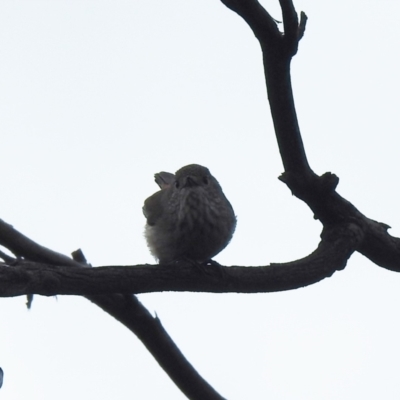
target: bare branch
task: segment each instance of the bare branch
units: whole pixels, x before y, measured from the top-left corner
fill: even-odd
[[[4,265],[0,266],[0,296],[7,297],[30,293],[46,295],[64,294],[75,295],[92,295],[116,293],[143,293],[165,291],[183,291],[224,293],[231,292],[250,293],[289,290],[310,285],[330,276],[336,271],[344,268],[348,259],[363,240],[362,230],[355,224],[337,226],[323,233],[321,242],[316,250],[304,259],[282,264],[273,264],[263,267],[230,267],[202,266],[202,269],[194,267],[192,263],[182,261],[175,265],[112,266],[93,268],[54,266],[29,262],[21,262],[11,267]]]
[[[224,398],[213,389],[200,375],[187,360],[163,327],[158,317],[153,317],[134,295],[130,295],[114,294],[115,295],[97,296],[86,296],[87,298],[107,312],[123,324],[135,334],[142,342],[158,363],[182,392],[191,400],[224,400]]]
[[[301,13],[299,22],[292,0],[280,0],[284,25],[284,30],[283,34],[278,33],[273,27],[274,22],[272,18],[256,0],[222,0],[223,3],[236,12],[246,21],[255,34],[261,45],[263,57],[268,96],[278,144],[285,171],[280,178],[291,190],[294,195],[305,202],[314,213],[314,217],[320,220],[325,228],[339,224],[346,224],[355,223],[363,230],[365,239],[359,246],[357,250],[379,266],[395,271],[400,271],[400,240],[387,234],[387,225],[368,219],[349,202],[338,194],[335,190],[339,180],[334,174],[327,173],[319,177],[313,172],[308,163],[298,123],[293,97],[290,73],[290,63],[293,56],[297,53],[298,43],[304,34],[307,18],[305,14]]]
[[[60,253],[53,251],[38,244],[13,228],[13,226],[0,219],[0,244],[11,251],[15,256],[23,257],[29,260],[43,262],[50,264],[61,265],[68,265],[75,266],[78,264],[70,258]]]
[[[275,21],[272,17],[261,5],[257,0],[221,0],[222,3],[242,17],[247,23],[253,31],[257,38],[264,36],[266,30],[271,37],[279,38],[281,35]]]
[[[222,0],[222,2],[241,16],[248,24],[259,41],[263,52],[265,75],[269,101],[277,139],[285,171],[303,175],[308,177],[312,172],[308,164],[301,136],[295,109],[291,85],[290,68],[291,59],[297,51],[299,41],[304,33],[306,18],[304,13],[299,27],[297,16],[291,1],[287,0],[281,0],[282,11],[285,31],[282,35],[279,31],[275,21],[265,9],[256,0]]]
[[[400,272],[400,239],[392,236],[387,231],[389,226],[385,224],[366,218],[365,238],[358,249],[359,252],[379,266],[395,272]]]
[[[119,321],[135,334],[143,343],[171,379],[189,399],[198,400],[223,400],[223,397],[216,392],[199,374],[188,361],[162,326],[160,321],[157,317],[153,317],[133,294],[114,294],[100,295],[94,291],[88,291],[86,298],[90,300]],[[96,269],[86,268],[80,263],[62,254],[55,252],[36,243],[16,230],[10,225],[0,219],[0,243],[14,253],[26,259],[47,263],[46,267],[42,264],[38,264],[22,261],[11,266],[0,265],[5,275],[12,274],[9,285],[20,289],[24,287],[32,287],[29,282],[35,281],[42,284],[45,291],[49,290],[54,293],[53,289],[65,280],[73,285],[80,281],[80,277],[69,279],[70,272],[89,273]],[[85,263],[83,253],[78,251],[74,253],[74,257]],[[34,290],[27,289],[29,295],[36,294]],[[57,268],[54,264],[63,265]],[[36,265],[40,268],[29,268]],[[56,271],[63,271],[59,275]]]
[[[302,11],[300,13],[300,22],[298,32],[298,39],[301,40],[304,35],[305,31],[306,24],[308,19],[306,14]]]

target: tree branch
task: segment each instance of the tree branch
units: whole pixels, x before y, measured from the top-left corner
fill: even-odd
[[[157,316],[153,317],[149,312],[139,301],[136,296],[131,295],[113,294],[115,295],[89,296],[85,296],[91,301],[107,312],[133,332],[139,338],[161,367],[182,392],[186,395],[188,399],[197,400],[223,400],[225,399],[210,386],[200,375],[189,362],[165,330]]]
[[[279,32],[275,21],[256,0],[220,0],[228,7],[237,13],[244,19],[255,34],[260,43],[263,55],[265,77],[270,107],[279,149],[285,171],[280,178],[291,190],[294,195],[305,202],[312,210],[315,218],[320,220],[325,228],[335,225],[356,223],[363,230],[365,239],[359,246],[357,250],[379,266],[395,271],[400,272],[400,239],[390,236],[387,232],[388,226],[367,218],[350,203],[336,192],[336,187],[340,179],[333,174],[327,173],[321,176],[316,175],[309,166],[301,136],[293,98],[290,71],[291,58],[296,54],[299,42],[304,34],[307,18],[305,14],[301,13],[299,22],[292,0],[279,0],[281,5],[284,27],[284,33]]]
[[[223,400],[223,397],[216,392],[199,374],[187,360],[165,330],[157,317],[153,317],[133,294],[117,294],[107,291],[105,295],[99,295],[99,292],[89,291],[85,297],[115,318],[130,330],[138,337],[171,379],[189,399],[198,400]],[[71,271],[86,274],[98,269],[88,268],[64,255],[53,251],[38,244],[16,230],[10,225],[0,219],[0,243],[16,255],[25,259],[23,260],[16,260],[12,266],[1,266],[5,279],[11,272],[12,276],[8,284],[19,288],[26,287],[28,291],[20,294],[38,294],[29,283],[32,279],[44,287],[44,291],[49,290],[55,294],[53,290],[61,281],[66,281],[73,285],[81,280],[68,277]],[[27,260],[33,260],[47,264],[38,264]]]
[[[326,230],[318,247],[312,254],[300,260],[281,264],[273,264],[263,267],[242,267],[202,266],[196,269],[192,263],[183,261],[173,265],[112,266],[93,268],[84,268],[78,264],[67,266],[57,266],[21,261],[12,266],[0,265],[0,296],[7,297],[28,294],[54,295],[58,294],[81,295],[93,295],[117,293],[144,293],[166,291],[212,292],[217,293],[237,292],[244,293],[271,292],[294,289],[312,284],[332,275],[336,271],[344,268],[348,259],[362,241],[363,237],[362,231],[355,223]]]

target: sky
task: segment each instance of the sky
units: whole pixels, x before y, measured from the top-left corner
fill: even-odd
[[[131,1],[53,0],[0,1],[0,34],[1,218],[40,244],[68,255],[79,247],[94,266],[154,263],[143,237],[142,202],[158,189],[152,177],[158,171],[173,172],[190,162],[207,166],[220,183],[233,206],[239,222],[232,243],[214,259],[224,265],[259,266],[303,258],[316,248],[322,227],[305,204],[295,198],[277,178],[283,171],[269,112],[259,46],[247,24],[217,0]],[[400,399],[398,379],[400,325],[398,319],[400,275],[380,268],[362,256],[355,253],[344,270],[310,287],[282,293],[244,294],[155,293],[138,296],[145,306],[158,317],[187,358],[216,390],[229,400]],[[319,174],[330,171],[340,176],[338,192],[369,217],[392,226],[391,235],[400,236],[400,215],[398,211],[398,109],[400,88],[399,23],[400,4],[394,0],[314,1],[296,0],[297,11],[304,10],[310,19],[292,66],[294,94],[305,147],[312,169]],[[26,311],[26,297],[0,299],[0,366],[4,372],[4,384],[0,390],[1,400],[128,399],[185,399],[132,333],[87,300],[75,296],[35,297],[31,311]],[[280,17],[278,0],[261,1],[278,21]]]

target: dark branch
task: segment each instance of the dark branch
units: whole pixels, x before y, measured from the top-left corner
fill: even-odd
[[[305,14],[298,27],[297,16],[291,1],[281,1],[282,11],[285,30],[284,35],[280,32],[275,21],[267,11],[255,0],[221,0],[225,5],[240,15],[247,23],[259,41],[262,49],[267,89],[275,131],[285,171],[307,176],[312,173],[307,161],[296,114],[291,84],[290,69],[291,58],[297,51],[299,41],[304,33],[306,19]]]
[[[118,320],[137,336],[172,380],[189,399],[198,400],[224,400],[221,396],[204,380],[187,360],[162,326],[158,318],[154,318],[133,294],[114,294],[99,295],[99,291],[89,291],[85,297],[91,301]],[[95,269],[82,266],[86,261],[81,251],[74,252],[74,257],[81,262],[75,261],[64,255],[43,247],[16,230],[10,225],[0,219],[0,244],[6,247],[12,252],[25,260],[16,260],[12,266],[0,266],[5,275],[12,274],[9,285],[20,289],[25,286],[33,288],[29,282],[32,279],[39,283],[47,290],[56,294],[53,290],[61,281],[65,280],[73,285],[80,281],[79,276],[77,280],[69,276],[71,271],[91,274]],[[46,266],[32,262],[31,260],[46,263]],[[29,290],[25,294],[39,294],[34,291]]]
[[[209,265],[196,268],[191,263],[183,261],[173,265],[113,266],[93,268],[84,268],[80,266],[53,266],[22,261],[11,267],[4,265],[0,266],[0,296],[7,297],[30,293],[46,295],[64,294],[75,295],[89,295],[117,293],[142,293],[166,291],[183,291],[224,293],[231,292],[250,293],[289,290],[313,284],[344,268],[348,259],[363,239],[362,231],[355,223],[326,231],[322,236],[322,240],[316,251],[303,259],[292,262],[261,267],[226,267]]]
[[[383,223],[377,222],[370,219],[366,218],[365,238],[358,249],[359,252],[376,264],[391,271],[400,272],[400,239],[392,236],[387,232],[389,226]]]
[[[67,265],[76,266],[77,264],[74,260],[60,253],[53,251],[38,244],[13,228],[13,226],[0,219],[0,244],[9,250],[18,257],[23,257],[28,260],[48,263],[54,265]]]
[[[400,271],[400,240],[389,235],[385,224],[378,223],[367,218],[349,202],[338,194],[335,189],[338,183],[338,178],[330,173],[319,176],[314,173],[308,163],[300,131],[294,103],[290,72],[290,65],[292,57],[296,54],[299,42],[304,34],[307,18],[305,14],[301,13],[299,22],[292,0],[279,0],[281,5],[284,27],[284,32],[280,34],[274,20],[256,0],[221,0],[225,5],[240,15],[254,32],[261,45],[263,56],[266,84],[275,131],[280,152],[285,171],[280,178],[291,190],[294,195],[305,202],[311,208],[315,217],[321,221],[325,228],[339,224],[348,224],[355,223],[363,230],[365,239],[359,246],[357,250],[379,266],[395,271]]]
[[[165,330],[157,317],[153,317],[134,295],[113,294],[115,295],[85,296],[90,300],[119,321],[129,329],[139,338],[161,367],[182,392],[186,395],[188,399],[197,400],[224,400],[199,374],[188,361]],[[94,269],[86,269],[89,271]]]
[[[272,17],[261,5],[257,0],[221,0],[222,3],[242,17],[247,23],[257,38],[263,37],[265,34],[266,29],[272,37],[279,38],[281,35],[277,27],[276,22]]]

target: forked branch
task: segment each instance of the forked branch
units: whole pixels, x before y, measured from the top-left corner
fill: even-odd
[[[108,293],[96,291],[86,292],[85,297],[115,318],[130,330],[138,337],[175,384],[189,399],[198,400],[223,400],[224,398],[220,395],[205,381],[184,356],[172,339],[165,330],[157,317],[153,317],[134,295],[129,293],[123,294],[116,294],[117,291]],[[63,280],[73,285],[78,283],[80,279],[72,279],[67,273],[74,270],[80,273],[96,270],[86,266],[62,254],[55,252],[40,245],[16,230],[10,225],[0,219],[0,244],[7,248],[18,257],[11,266],[0,266],[3,270],[5,281],[0,281],[0,285],[4,285],[7,280],[11,278],[8,282],[9,288],[25,286],[25,294],[38,294],[28,283],[33,277],[36,282],[41,282],[41,286],[57,294],[53,289]],[[30,276],[29,265],[26,260],[46,263],[48,269],[42,267],[35,270]],[[59,265],[64,272],[59,275],[56,271],[60,269]],[[10,257],[6,255],[6,261],[10,263]]]
[[[395,271],[400,271],[400,239],[393,237],[387,233],[388,225],[374,221],[366,217],[349,202],[337,193],[336,189],[339,179],[333,174],[329,173],[319,176],[313,172],[308,163],[300,131],[294,103],[290,72],[290,65],[292,57],[296,54],[299,42],[304,34],[307,18],[305,14],[301,13],[299,23],[296,11],[291,0],[279,0],[281,5],[284,29],[284,33],[279,32],[276,22],[263,8],[256,0],[221,0],[224,4],[242,17],[253,31],[260,43],[263,55],[265,76],[269,102],[279,149],[285,171],[280,178],[291,190],[294,195],[305,202],[312,210],[315,218],[320,220],[325,229],[336,225],[356,223],[363,232],[364,240],[360,242],[357,250],[379,266]]]

